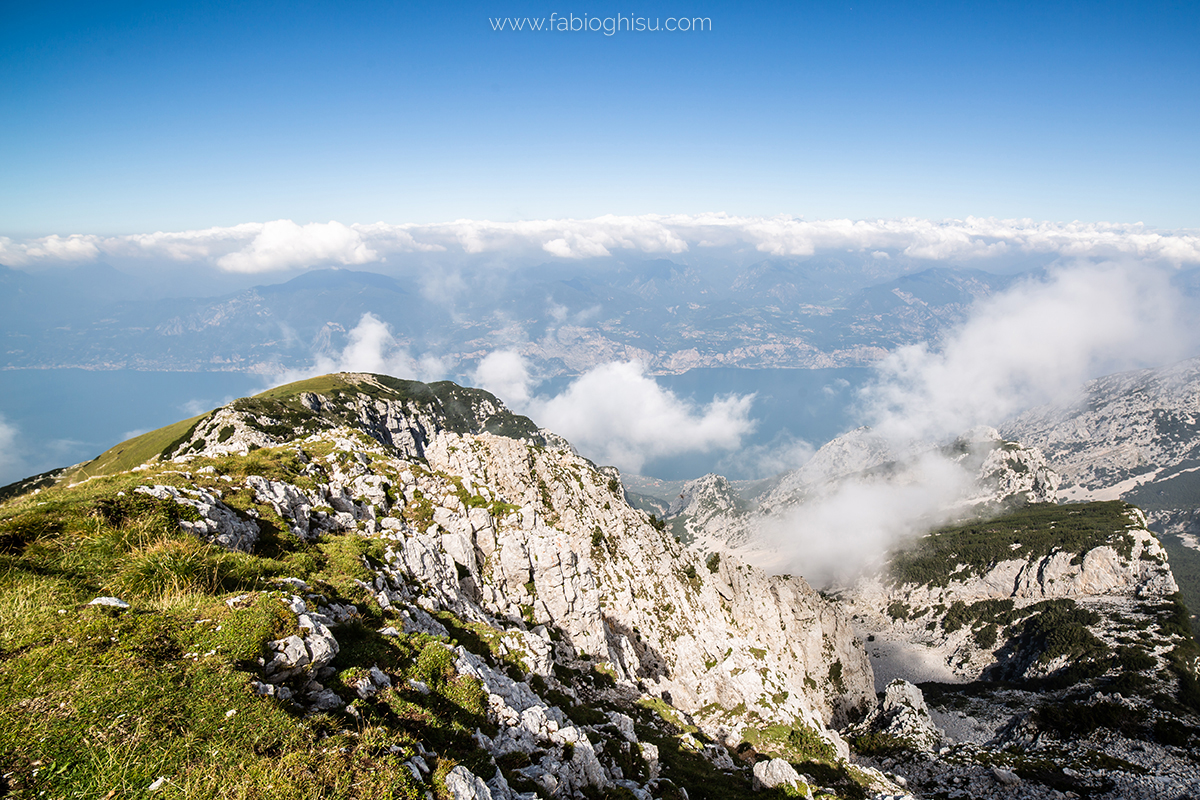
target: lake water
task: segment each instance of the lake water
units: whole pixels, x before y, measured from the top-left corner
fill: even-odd
[[[266,384],[259,375],[227,372],[159,372],[124,370],[104,371],[57,369],[53,370],[0,370],[0,485],[58,467],[85,461],[127,438],[215,408],[232,399],[265,390]],[[855,424],[852,408],[856,391],[866,380],[871,370],[860,368],[805,370],[696,369],[680,375],[655,377],[662,386],[701,405],[728,393],[756,393],[752,414],[759,424],[737,453],[696,454],[652,461],[641,471],[664,479],[681,480],[716,470],[733,478],[759,478],[800,440],[816,447]],[[540,393],[554,393],[564,388],[571,378],[555,378],[542,385]]]
[[[93,458],[111,446],[130,437],[215,408],[232,399],[265,390],[263,377],[242,373],[220,372],[191,373],[123,370],[101,371],[74,369],[0,371],[0,407],[4,428],[0,429],[0,486],[30,475]]]

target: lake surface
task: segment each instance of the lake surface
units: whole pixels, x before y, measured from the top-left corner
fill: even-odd
[[[262,376],[230,372],[160,372],[127,370],[97,371],[76,369],[0,370],[0,485],[51,469],[88,460],[126,438],[205,412],[235,398],[263,391],[268,386]],[[714,470],[733,478],[760,478],[802,441],[816,447],[856,424],[853,408],[856,393],[872,373],[866,368],[820,369],[813,370],[713,368],[654,378],[662,386],[700,405],[722,395],[755,393],[752,415],[759,424],[737,453],[718,452],[659,459],[648,463],[642,472],[669,480],[688,479]],[[541,394],[557,393],[572,380],[566,377],[549,380],[538,389]]]
[[[0,413],[9,435],[0,430],[0,485],[55,468],[88,460],[129,437],[208,411],[233,399],[266,389],[262,376],[228,372],[158,372],[127,370],[98,371],[75,369],[0,371]]]

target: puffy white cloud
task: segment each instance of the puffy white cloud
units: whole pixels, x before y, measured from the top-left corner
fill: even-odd
[[[505,222],[467,220],[439,223],[377,223],[345,225],[339,222],[298,224],[287,219],[200,230],[107,237],[87,235],[51,236],[23,242],[0,238],[0,260],[15,265],[112,257],[159,257],[208,263],[230,271],[249,272],[290,269],[326,264],[364,264],[384,258],[390,253],[427,252],[467,253],[540,252],[562,258],[600,257],[623,251],[676,254],[698,247],[750,246],[767,255],[805,257],[821,251],[868,252],[878,259],[893,252],[927,260],[986,259],[1015,253],[1100,259],[1126,257],[1160,260],[1173,264],[1200,263],[1200,236],[1194,231],[1151,231],[1140,224],[1064,223],[976,218],[935,221],[911,218],[888,220],[805,220],[792,217],[741,217],[717,213],[692,215],[603,216],[584,220],[570,219]]]
[[[594,460],[636,473],[651,459],[690,453],[735,449],[755,425],[749,416],[754,395],[728,395],[699,408],[658,385],[639,362],[611,362],[592,368],[569,384],[563,392],[551,397],[533,394],[529,371],[522,357],[511,351],[497,351],[482,360],[473,381],[496,394],[517,411],[527,414],[539,425],[566,437],[580,452]]]
[[[781,515],[762,520],[761,541],[766,547],[756,562],[772,571],[798,573],[817,585],[849,582],[864,570],[879,565],[886,553],[900,542],[949,520],[952,507],[970,490],[970,477],[958,464],[929,451],[895,472],[830,484],[805,501]]]
[[[968,319],[937,347],[925,344],[901,348],[876,366],[877,378],[861,394],[863,421],[871,425],[870,439],[878,446],[877,458],[899,457],[910,462],[906,468],[820,485],[821,471],[805,466],[815,484],[805,502],[762,523],[763,540],[775,549],[757,560],[767,567],[801,573],[817,581],[847,579],[906,538],[947,520],[954,506],[965,499],[972,485],[962,468],[933,449],[981,424],[994,426],[1031,405],[1072,400],[1086,380],[1112,372],[1171,361],[1195,352],[1196,328],[1175,304],[1167,270],[1141,264],[1107,264],[1061,268],[1040,279],[1025,281],[976,305]]]
[[[394,338],[388,325],[371,313],[364,313],[359,322],[348,334],[348,343],[337,356],[316,355],[312,366],[300,369],[282,370],[269,376],[268,383],[274,386],[334,372],[369,372],[425,381],[438,380],[445,376],[445,365],[435,357],[426,355],[417,360]]]
[[[531,389],[532,377],[526,361],[519,353],[509,350],[492,352],[482,359],[473,376],[474,384],[498,396],[514,409],[519,410],[527,409],[531,398]]]
[[[978,304],[967,321],[936,350],[925,344],[900,348],[878,365],[879,379],[864,392],[869,420],[878,431],[895,440],[939,440],[980,424],[994,425],[1026,407],[1071,398],[1086,379],[1111,372],[1183,358],[1197,340],[1178,307],[1166,271],[1141,264],[1109,264],[1058,269],[1042,279],[1030,279]]]
[[[359,232],[338,222],[316,223],[301,226],[289,220],[279,220],[264,224],[262,229],[247,247],[225,255],[216,261],[221,269],[236,272],[264,272],[318,264],[338,263],[343,265],[360,264],[378,260],[379,255],[365,245]]]

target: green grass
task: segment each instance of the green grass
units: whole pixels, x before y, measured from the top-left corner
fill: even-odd
[[[329,395],[336,391],[353,389],[354,385],[338,374],[329,374],[278,386],[254,396],[265,400],[286,400],[297,398],[304,393]]]
[[[384,637],[376,631],[389,621],[354,579],[368,576],[363,561],[382,557],[382,543],[354,535],[326,536],[316,543],[302,543],[265,517],[261,555],[226,552],[181,531],[177,521],[191,509],[131,491],[136,484],[170,479],[150,472],[102,477],[72,489],[56,488],[0,506],[0,769],[11,797],[104,798],[139,796],[160,776],[168,778],[162,797],[299,798],[422,798],[424,791],[404,764],[421,741],[441,754],[433,766],[444,771],[457,762],[486,775],[490,758],[473,739],[476,729],[488,730],[486,694],[475,679],[456,675],[448,644],[423,635]],[[260,676],[265,642],[297,632],[297,617],[279,600],[283,595],[273,578],[300,577],[331,602],[356,603],[361,617],[335,629],[341,649],[326,685],[353,702],[357,717],[338,711],[307,716],[296,706],[252,693],[251,682]],[[396,687],[364,702],[344,684],[373,664],[392,675]],[[129,611],[116,612],[86,605],[101,594],[117,595],[131,604]],[[232,609],[223,600],[233,594],[251,593],[249,602]],[[407,688],[407,678],[423,680],[432,690],[426,695]]]
[[[135,437],[114,446],[94,459],[66,472],[58,481],[63,484],[78,482],[94,477],[127,471],[158,456],[173,443],[192,430],[208,414],[202,414]]]

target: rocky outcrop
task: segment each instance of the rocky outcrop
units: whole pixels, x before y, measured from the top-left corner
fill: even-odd
[[[238,430],[262,430],[289,449],[292,477],[275,473],[222,481],[223,491],[244,492],[281,528],[308,542],[330,533],[356,533],[382,541],[381,559],[370,563],[372,579],[361,583],[407,633],[447,634],[444,615],[489,632],[490,652],[545,683],[539,690],[460,646],[453,651],[455,672],[477,679],[486,691],[495,734],[477,733],[479,742],[494,756],[520,752],[531,759],[519,775],[556,797],[578,795],[587,787],[623,786],[641,798],[659,769],[657,747],[638,738],[630,717],[611,711],[605,724],[578,725],[564,715],[561,696],[580,697],[568,674],[595,675],[593,691],[619,705],[642,697],[693,721],[718,742],[737,743],[746,725],[772,722],[812,729],[843,759],[849,755],[846,743],[826,725],[842,723],[873,705],[873,679],[864,649],[848,618],[798,577],[774,576],[732,557],[706,561],[625,502],[618,475],[596,467],[553,438],[530,427],[493,433],[478,429],[508,413],[484,398],[452,426],[443,411],[415,408],[409,400],[377,397],[365,391],[356,396],[303,392],[279,406],[237,402],[202,422],[177,451],[179,464],[223,456],[254,437],[239,437]],[[365,669],[339,694],[326,686],[328,666],[338,651],[339,612],[301,586],[283,598],[297,618],[297,632],[269,643],[259,691],[318,711],[384,691],[392,677]],[[722,769],[735,768],[724,746],[692,739],[690,746]],[[490,775],[460,784],[462,792],[510,796]],[[614,761],[613,749],[639,754],[637,776]],[[303,434],[289,439],[278,429],[291,415]],[[194,474],[216,481],[209,467],[196,466]],[[216,422],[233,429],[223,440]],[[332,425],[353,412],[353,424]]]
[[[181,516],[180,527],[196,535],[202,539],[232,550],[247,552],[252,550],[261,532],[253,519],[246,519],[221,501],[215,492],[161,485],[136,487],[134,491],[163,500],[172,500],[178,505],[193,512],[191,516]]]
[[[367,436],[383,445],[392,454],[401,458],[421,459],[432,437],[440,430],[466,434],[489,432],[525,440],[545,446],[570,448],[563,438],[547,431],[540,431],[528,418],[511,413],[496,397],[483,390],[459,386],[447,381],[429,384],[364,373],[344,373],[320,379],[327,394],[299,389],[289,393],[286,387],[256,397],[240,399],[205,416],[163,454],[178,458],[202,452],[207,455],[246,454],[254,449],[282,444],[303,434],[348,427],[358,436]]]
[[[776,758],[757,762],[753,769],[753,789],[760,791],[764,789],[782,789],[790,796],[812,799],[812,793],[807,781],[786,761],[782,759]]]
[[[905,680],[895,678],[885,688],[878,706],[868,715],[849,729],[848,735],[853,736],[869,733],[889,737],[909,749],[932,753],[940,747],[945,735],[932,721],[930,712],[920,688]]]
[[[1004,544],[1013,557],[994,560],[984,568],[952,563],[944,564],[945,578],[923,583],[905,582],[902,570],[864,578],[842,595],[860,635],[868,642],[879,687],[896,676],[916,681],[933,680],[954,682],[976,680],[997,663],[996,651],[1003,645],[1003,623],[992,622],[1003,603],[1003,619],[1017,620],[1022,609],[1043,608],[1047,600],[1069,600],[1083,608],[1096,609],[1103,617],[1136,615],[1145,604],[1162,603],[1179,591],[1161,544],[1147,528],[1141,511],[1127,506],[1105,534],[1095,537],[1080,551],[1067,550],[1051,545],[1049,551],[1021,553],[1034,545]],[[1070,510],[1047,513],[1044,529],[1053,532],[1057,518],[1069,519]],[[980,535],[1007,536],[1004,524],[978,526]]]

